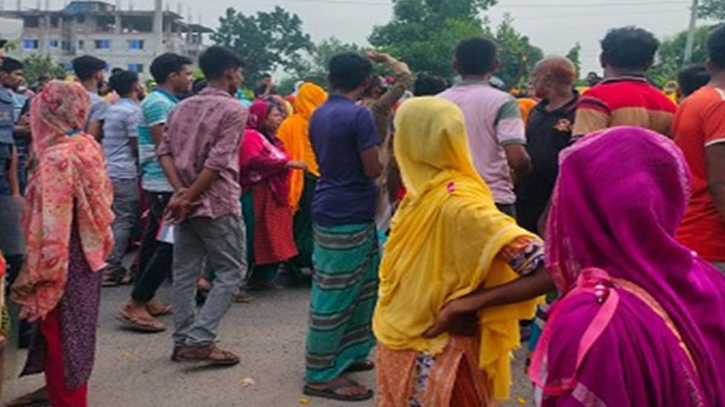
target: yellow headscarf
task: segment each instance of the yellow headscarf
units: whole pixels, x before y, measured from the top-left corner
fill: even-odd
[[[294,105],[294,114],[284,121],[277,132],[277,136],[284,144],[285,148],[292,160],[300,160],[306,163],[310,173],[319,176],[319,171],[317,161],[309,139],[309,121],[315,109],[326,101],[327,93],[320,87],[311,83],[305,83],[299,89]],[[304,186],[304,172],[294,170],[291,174],[290,187],[290,206],[296,211],[299,206],[299,202]]]
[[[450,338],[445,334],[433,339],[423,339],[422,334],[432,326],[438,313],[447,302],[472,292],[481,286],[491,287],[512,281],[519,276],[498,256],[499,251],[518,237],[532,235],[516,225],[514,220],[498,211],[489,190],[473,167],[462,113],[456,105],[439,98],[415,98],[403,104],[396,116],[395,152],[407,192],[393,220],[391,235],[385,249],[380,271],[379,299],[373,320],[374,332],[381,343],[392,349],[410,349],[432,355],[442,353]],[[533,317],[537,300],[487,309],[481,312],[479,365],[491,382],[496,399],[508,398],[511,382],[510,363],[512,350],[520,346],[518,320]]]

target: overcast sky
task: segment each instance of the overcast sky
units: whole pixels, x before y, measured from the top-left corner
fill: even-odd
[[[531,38],[532,43],[543,49],[545,53],[565,53],[578,41],[582,46],[583,70],[598,70],[598,42],[609,28],[627,25],[638,25],[651,31],[660,37],[669,36],[688,27],[690,0],[500,0],[498,4],[484,13],[493,24],[498,24],[506,13],[513,16],[516,28]],[[391,0],[164,0],[172,10],[176,11],[180,2],[185,18],[190,7],[195,23],[200,15],[203,23],[213,28],[218,26],[218,17],[230,6],[248,13],[264,10],[271,10],[276,4],[298,14],[304,22],[304,29],[317,41],[333,35],[344,41],[365,44],[373,26],[384,24],[391,19],[393,4]],[[151,8],[154,0],[120,0],[124,9],[132,1],[135,9]],[[63,0],[51,0],[51,6],[62,6]],[[23,5],[35,5],[38,0],[23,0]],[[15,0],[4,0],[6,7],[15,5]],[[105,0],[113,3],[117,0]]]

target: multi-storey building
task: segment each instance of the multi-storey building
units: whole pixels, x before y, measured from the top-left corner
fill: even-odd
[[[0,16],[23,20],[22,33],[16,48],[7,54],[20,60],[35,53],[47,54],[70,70],[70,62],[76,57],[83,55],[93,55],[105,60],[109,65],[109,69],[117,67],[138,72],[147,77],[150,64],[154,57],[165,52],[175,52],[195,59],[205,47],[203,41],[204,35],[213,31],[199,24],[185,22],[181,15],[167,10],[162,10],[162,0],[155,0],[155,10],[123,10],[105,2],[97,1],[73,1],[61,10],[28,10],[0,11]]]

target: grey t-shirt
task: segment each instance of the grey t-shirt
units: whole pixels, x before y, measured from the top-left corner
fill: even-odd
[[[135,155],[130,140],[138,138],[138,128],[141,110],[138,104],[126,98],[122,98],[107,110],[104,122],[102,144],[106,160],[109,176],[113,179],[133,179],[137,177],[138,173]]]
[[[89,123],[93,121],[97,121],[101,122],[105,120],[105,117],[108,106],[107,102],[100,96],[95,92],[87,91],[91,101],[91,106],[89,112],[89,114],[84,127],[84,131],[87,131]]]

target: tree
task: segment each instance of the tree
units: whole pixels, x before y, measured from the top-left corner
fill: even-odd
[[[23,60],[23,72],[26,82],[31,85],[36,84],[40,75],[47,75],[53,78],[64,77],[67,73],[66,69],[61,64],[54,63],[50,55],[37,53],[31,55]]]
[[[687,39],[687,31],[683,31],[673,36],[663,40],[658,51],[656,64],[649,72],[650,80],[655,84],[660,87],[664,86],[669,81],[676,80],[679,70],[683,68],[684,60],[684,52]],[[707,60],[706,39],[712,27],[706,26],[696,28],[693,52],[692,63],[703,63]]]
[[[575,65],[577,74],[577,78],[581,78],[581,52],[582,48],[580,43],[578,42],[573,46],[566,55],[567,60],[568,59]]]
[[[714,20],[725,20],[725,2],[722,0],[704,0],[702,4],[699,6],[698,11],[699,17]]]
[[[498,58],[501,65],[499,71],[496,75],[510,88],[524,87],[536,63],[543,58],[543,51],[539,48],[531,44],[529,38],[517,31],[513,25],[513,19],[507,14],[504,19],[493,34],[488,28],[486,34],[494,39],[499,46],[499,51]]]
[[[368,41],[375,47],[392,54],[409,64],[414,71],[429,72],[449,77],[454,76],[451,65],[453,52],[457,42],[462,39],[484,34],[482,22],[478,16],[480,12],[495,4],[495,0],[399,0],[395,3],[393,19],[387,24],[375,27]]]
[[[219,18],[220,26],[212,35],[212,39],[218,44],[228,47],[236,51],[242,58],[246,64],[245,75],[251,83],[256,83],[263,73],[271,71],[281,67],[286,71],[291,72],[298,70],[303,63],[305,53],[313,50],[313,44],[309,35],[303,32],[301,19],[295,14],[291,14],[277,5],[272,12],[259,12],[255,15],[246,15],[232,8],[228,8],[225,15]]]

